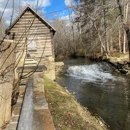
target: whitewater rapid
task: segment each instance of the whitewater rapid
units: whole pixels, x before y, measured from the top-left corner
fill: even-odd
[[[118,77],[118,78],[115,76],[111,74],[112,69],[111,71],[109,67],[108,69],[108,66],[107,66],[103,68],[103,65],[101,64],[93,64],[91,65],[87,65],[73,66],[69,66],[67,70],[67,74],[65,75],[69,76],[74,77],[78,79],[84,79],[85,82],[105,82],[119,80],[123,80],[122,78]]]

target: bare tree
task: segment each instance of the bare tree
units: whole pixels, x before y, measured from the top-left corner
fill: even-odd
[[[121,19],[121,25],[124,31],[125,32],[126,32],[126,34],[124,33],[124,38],[123,49],[123,53],[125,53],[126,42],[125,39],[126,39],[125,35],[128,35],[127,36],[128,45],[129,57],[129,63],[130,61],[130,38],[129,29],[130,27],[128,22],[128,18],[129,6],[130,2],[127,0],[125,0],[125,2],[122,1],[122,4],[120,0],[116,0],[119,10],[120,14],[119,12],[119,15]]]
[[[2,39],[5,35],[5,30],[7,27],[6,23],[5,25],[5,20],[2,18],[1,17],[0,24],[0,39]]]
[[[76,30],[74,24],[73,24],[68,20],[59,19],[55,19],[53,22],[54,27],[57,29],[57,32],[54,38],[55,48],[55,53],[56,57],[58,56],[60,56],[64,55],[62,56],[67,57],[73,54],[74,52],[75,54],[76,48],[76,39],[75,41]]]
[[[74,0],[78,3],[75,4],[75,7],[73,7],[77,13],[77,14],[81,14],[76,18],[77,22],[81,24],[81,32],[82,32],[81,36],[84,45],[87,44],[86,49],[87,52],[89,52],[89,50],[93,50],[93,47],[96,46],[97,48],[95,52],[98,50],[99,52],[100,50],[98,47],[100,45],[96,42],[101,43],[101,53],[103,52],[106,56],[107,58],[108,56],[110,51],[117,51],[120,53],[124,53],[128,50],[126,44],[127,46],[126,35],[125,30],[123,24],[125,24],[128,20],[128,14],[130,13],[129,8],[129,0],[123,0],[125,1],[119,0],[114,0],[116,1],[110,0],[100,0],[92,1],[78,0]],[[95,30],[98,33],[96,34],[95,35]]]

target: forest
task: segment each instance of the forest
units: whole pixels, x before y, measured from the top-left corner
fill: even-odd
[[[67,8],[70,14],[67,20],[63,19],[57,19],[53,20],[53,24],[57,31],[54,41],[55,43],[55,52],[56,58],[57,58],[62,55],[63,57],[74,56],[85,56],[89,54],[94,55],[97,53],[101,53],[107,57],[112,53],[122,53],[124,54],[130,51],[129,34],[129,29],[130,25],[129,21],[130,15],[129,17],[130,11],[130,1],[128,0],[75,0],[73,4]],[[73,13],[75,15],[72,15],[72,11]]]

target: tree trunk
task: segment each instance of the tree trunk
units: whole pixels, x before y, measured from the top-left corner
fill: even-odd
[[[101,47],[101,54],[103,54],[102,44]]]
[[[103,53],[105,53],[107,60],[108,58],[108,54],[103,42],[100,34],[97,27],[95,26],[97,25],[94,25],[96,30],[97,30],[98,36],[100,41],[101,47],[103,51]]]
[[[105,0],[103,0],[102,3],[102,9],[103,15],[103,19],[104,33],[104,43],[106,50],[105,48],[106,52],[107,54],[109,52],[107,40],[107,31],[106,18],[106,12],[104,7],[105,5]]]
[[[110,40],[110,51],[113,51],[113,40],[111,35]]]
[[[124,30],[124,35],[123,48],[123,52],[125,55],[126,51],[126,34]]]
[[[111,41],[109,39],[110,35],[109,37],[109,33],[106,28],[106,45],[108,55],[110,51],[109,45],[110,45],[109,41]]]
[[[124,20],[123,20],[125,24],[128,20],[128,14],[129,8],[129,4],[127,0],[125,0],[124,3]],[[124,36],[123,49],[123,53],[126,53],[126,34],[124,29]]]
[[[121,53],[121,31],[119,27],[119,53]]]
[[[130,66],[130,28],[126,26],[128,26],[129,25],[124,25],[124,28],[126,32],[127,36],[128,44],[128,48],[129,50],[128,49],[129,53],[129,68]]]

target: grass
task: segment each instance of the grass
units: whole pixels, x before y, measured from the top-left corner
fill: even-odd
[[[74,96],[68,92],[62,87],[55,82],[52,81],[46,78],[45,79],[44,83],[45,87],[45,93],[51,114],[52,114],[52,116],[56,130],[104,130],[106,129],[105,126],[101,126],[99,122],[95,117],[91,116],[91,114],[75,100]]]

